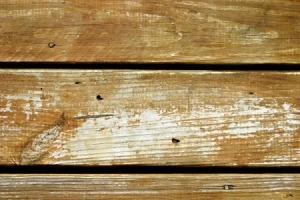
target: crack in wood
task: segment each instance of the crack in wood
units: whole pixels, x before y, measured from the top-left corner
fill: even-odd
[[[88,115],[75,117],[72,119],[88,119],[92,118],[96,119],[97,118],[108,117],[115,116],[112,114],[101,114],[99,115]]]

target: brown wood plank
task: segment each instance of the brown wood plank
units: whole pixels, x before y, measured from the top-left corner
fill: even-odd
[[[252,174],[243,174],[239,175],[229,174],[168,174],[150,174],[139,175],[131,174],[101,175],[97,174],[87,175],[26,175],[28,174],[10,175],[2,174],[0,177],[0,199],[54,199],[56,198],[68,200],[85,199],[192,199],[283,199],[300,199],[300,174],[260,174],[256,175]]]
[[[109,0],[94,1],[74,0],[21,0],[17,1],[7,0],[0,0],[0,61],[35,61],[108,62],[186,62],[209,63],[300,63],[300,0],[232,0],[228,1],[222,0]]]
[[[299,90],[300,72],[226,71],[153,71],[131,70],[10,70],[0,70],[0,164],[11,165],[43,164],[92,165],[184,165],[209,166],[300,166],[300,111]]]

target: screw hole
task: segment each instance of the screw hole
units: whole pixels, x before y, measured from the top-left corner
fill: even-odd
[[[54,48],[56,46],[55,43],[51,42],[49,43],[48,44],[49,49],[50,48]]]
[[[176,144],[180,142],[180,140],[175,138],[172,138],[172,143]]]
[[[103,100],[103,99],[99,94],[98,96],[97,94],[96,99],[99,101]]]
[[[249,95],[253,95],[255,93],[253,92],[249,92]]]
[[[81,82],[77,81],[76,80],[75,84],[81,84]]]
[[[234,189],[235,186],[233,185],[224,185],[223,188],[225,190],[230,190]]]

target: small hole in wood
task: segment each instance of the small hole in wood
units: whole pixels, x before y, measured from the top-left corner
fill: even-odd
[[[41,88],[39,89],[43,91],[43,88]]]
[[[76,80],[75,84],[81,84],[81,82],[77,81]]]
[[[96,97],[98,101],[100,101],[104,99],[99,95],[96,96]]]
[[[293,194],[287,194],[286,197],[294,197]]]
[[[48,44],[49,49],[50,48],[54,48],[56,46],[55,43],[51,42],[49,43]]]
[[[249,95],[253,95],[255,93],[253,92],[249,92]]]
[[[172,143],[176,143],[175,144],[180,142],[180,140],[175,138],[172,138]]]
[[[234,189],[235,186],[233,185],[224,185],[223,188],[225,190],[230,190]]]

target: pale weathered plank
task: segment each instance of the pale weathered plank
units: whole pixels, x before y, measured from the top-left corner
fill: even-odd
[[[274,199],[300,199],[300,174],[263,174],[254,175],[250,174],[233,175],[235,174],[173,174],[169,175],[165,174],[123,175],[119,174],[113,175],[99,175],[95,174],[89,175],[25,175],[0,175],[0,199],[56,199],[56,198],[68,200],[85,199],[192,199]]]
[[[300,109],[299,94],[300,72],[249,72],[237,71],[233,72],[193,71],[94,70],[0,70],[0,164],[48,164],[103,165],[186,165],[209,166],[300,166]]]
[[[188,62],[211,63],[300,63],[300,0],[294,0],[200,0],[105,0],[97,1],[75,0],[0,0],[0,61],[64,61],[89,62],[93,61],[118,62],[124,61],[133,62]]]

